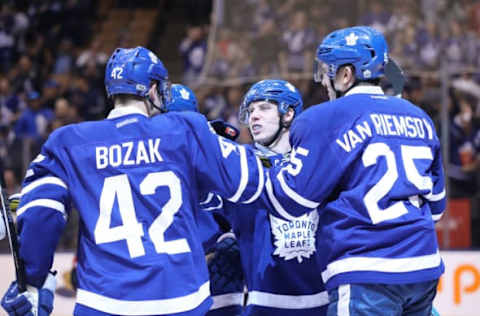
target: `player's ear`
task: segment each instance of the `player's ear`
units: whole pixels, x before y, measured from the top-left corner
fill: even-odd
[[[283,116],[282,118],[284,125],[289,126],[293,120],[295,113],[294,109],[290,107],[287,111]]]
[[[355,71],[353,66],[352,65],[342,66],[341,68],[338,72],[341,82],[343,85],[348,86],[350,82],[354,82],[355,78]]]
[[[352,86],[355,82],[355,68],[351,65],[343,65],[337,72],[335,86],[336,90],[343,91],[341,92],[345,91]]]

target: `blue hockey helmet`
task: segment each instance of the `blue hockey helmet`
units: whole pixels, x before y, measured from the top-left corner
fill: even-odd
[[[165,110],[166,112],[173,111],[193,111],[198,112],[197,100],[195,94],[191,89],[186,86],[179,84],[171,84],[171,101],[166,105]]]
[[[265,101],[277,104],[280,115],[286,114],[289,108],[294,108],[295,116],[301,113],[303,106],[302,96],[301,95],[297,88],[287,81],[274,79],[266,79],[254,84],[247,92],[240,107],[239,114],[239,121],[244,124],[248,124],[249,116],[248,108],[251,103],[257,101]]]
[[[170,90],[167,70],[157,56],[151,51],[143,47],[139,46],[131,49],[117,48],[110,57],[106,65],[105,78],[105,85],[108,97],[118,94],[127,94],[136,95],[142,97],[146,97],[151,85],[152,81],[158,82],[158,90],[164,104],[170,102]]]
[[[365,26],[355,26],[334,31],[326,36],[322,42],[317,48],[314,69],[314,78],[315,82],[322,82],[322,74],[326,74],[330,79],[334,79],[340,66],[350,64],[355,67],[355,75],[358,80],[367,80],[381,77],[384,73],[384,68],[388,61],[388,47],[383,34],[371,27]]]

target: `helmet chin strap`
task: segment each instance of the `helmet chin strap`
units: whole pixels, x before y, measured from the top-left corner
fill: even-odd
[[[150,115],[151,111],[152,113],[154,108],[155,109],[159,111],[159,113],[163,113],[168,112],[160,106],[156,105],[154,101],[152,99],[149,94],[146,94],[146,99],[149,106],[150,104],[150,107],[147,107]]]
[[[287,129],[288,127],[288,125],[284,123],[283,118],[284,115],[282,113],[280,116],[279,125],[274,135],[270,141],[263,145],[269,148],[276,144],[280,139],[281,131],[282,133],[283,128]]]
[[[354,82],[347,88],[343,91],[342,91],[338,89],[338,85],[335,85],[335,83],[333,79],[330,79],[330,87],[326,89],[332,89],[332,92],[335,93],[335,99],[339,98],[345,95],[349,91],[353,88],[358,85],[359,81],[355,78]],[[332,98],[331,100],[333,100]]]

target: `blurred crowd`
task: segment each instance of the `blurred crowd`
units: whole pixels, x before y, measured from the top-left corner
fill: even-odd
[[[245,92],[253,82],[267,77],[287,79],[300,89],[307,106],[327,100],[325,92],[312,82],[312,68],[315,49],[321,39],[331,30],[357,24],[373,26],[386,34],[391,53],[408,75],[404,96],[427,111],[438,124],[438,131],[442,130],[440,112],[442,101],[442,79],[440,69],[446,69],[450,83],[448,96],[449,126],[449,154],[446,166],[450,182],[450,195],[454,197],[478,197],[480,157],[480,1],[476,0],[324,0],[320,1],[298,0],[247,0],[243,1],[217,1],[209,21],[196,21],[189,24],[176,53],[179,60],[183,61],[182,81],[195,90],[201,112],[211,119],[221,118],[239,127],[237,112]],[[0,167],[3,173],[3,184],[9,194],[17,192],[26,167],[38,152],[41,145],[53,130],[66,124],[103,118],[110,108],[103,86],[104,67],[110,52],[104,51],[102,43],[93,37],[102,19],[97,13],[99,4],[106,1],[76,0],[54,0],[38,1],[17,0],[0,2]],[[194,11],[212,7],[212,1],[185,1],[198,7]],[[240,142],[251,142],[246,128],[241,128]],[[127,8],[132,4],[128,1],[117,1],[116,5]],[[480,219],[479,210],[473,210],[472,218]]]

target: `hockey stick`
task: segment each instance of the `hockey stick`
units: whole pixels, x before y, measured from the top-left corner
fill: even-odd
[[[24,263],[20,260],[18,243],[16,226],[11,214],[10,210],[8,206],[5,202],[4,192],[0,185],[0,197],[1,203],[2,213],[6,228],[7,236],[9,243],[14,263],[17,282],[19,292],[21,293],[26,291],[26,277]]]
[[[388,81],[392,84],[393,92],[393,96],[401,97],[406,82],[406,78],[404,73],[400,66],[399,66],[395,60],[389,57],[388,62],[385,66],[385,76]]]

